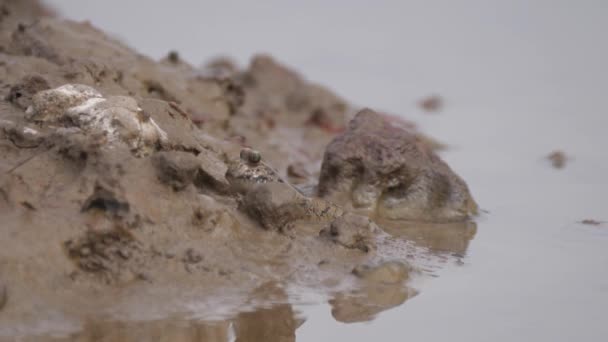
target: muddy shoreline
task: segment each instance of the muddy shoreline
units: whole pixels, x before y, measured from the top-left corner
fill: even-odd
[[[286,291],[296,286],[330,301],[334,318],[342,322],[367,321],[382,311],[403,303],[415,293],[407,281],[421,272],[418,262],[434,252],[462,256],[475,233],[476,204],[463,181],[434,152],[440,145],[422,134],[410,122],[382,113],[354,107],[325,88],[308,81],[267,55],[254,56],[248,68],[240,68],[227,59],[214,60],[201,69],[190,66],[174,51],[161,61],[152,61],[88,24],[59,19],[33,1],[3,1],[0,25],[0,167],[0,336],[47,334],[32,328],[45,321],[68,337],[75,334],[85,341],[92,327],[151,315],[149,320],[195,312],[219,319],[209,307],[218,298],[222,319],[232,319],[243,335],[268,334],[262,327],[275,315],[292,318],[268,329],[290,341],[300,321],[294,317]],[[247,315],[256,308],[271,306],[256,317]],[[228,328],[225,322],[216,333],[224,337]]]

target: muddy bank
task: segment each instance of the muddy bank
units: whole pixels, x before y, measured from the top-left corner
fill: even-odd
[[[438,242],[436,226],[452,232],[456,253],[463,254],[475,231],[470,219],[477,209],[465,183],[432,150],[437,146],[409,123],[369,109],[360,110],[323,87],[310,82],[268,56],[255,56],[245,69],[227,60],[216,60],[203,68],[192,67],[172,52],[162,61],[152,61],[88,24],[60,20],[33,3],[4,1],[0,40],[0,245],[0,336],[36,334],[40,321],[68,335],[87,329],[106,322],[134,319],[152,320],[186,312],[204,313],[206,319],[236,317],[237,332],[258,329],[257,317],[291,310],[286,290],[293,286],[322,295],[331,302],[335,319],[345,322],[369,320],[381,311],[402,303],[412,294],[406,281],[417,272],[416,259],[421,246],[450,251],[452,242]],[[406,222],[422,232],[424,244],[408,242]],[[289,341],[299,322],[285,322],[285,339]],[[262,305],[273,307],[255,317],[247,313]],[[282,295],[265,296],[267,284]]]

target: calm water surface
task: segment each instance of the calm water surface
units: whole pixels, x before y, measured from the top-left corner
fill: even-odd
[[[144,53],[158,59],[174,48],[195,65],[217,54],[229,54],[244,65],[250,56],[258,51],[268,52],[301,71],[308,78],[329,86],[354,103],[397,113],[420,124],[421,129],[451,146],[442,156],[467,181],[479,204],[488,212],[478,219],[478,229],[462,260],[448,259],[427,276],[413,282],[419,294],[396,308],[381,313],[373,321],[350,324],[336,322],[328,304],[281,306],[240,317],[237,323],[167,321],[146,323],[119,323],[94,329],[162,331],[171,328],[208,340],[233,340],[240,329],[262,326],[280,336],[296,329],[297,341],[448,341],[608,341],[608,225],[594,226],[579,224],[582,219],[608,220],[608,66],[608,2],[600,1],[437,1],[359,1],[255,2],[153,1],[107,1],[48,0],[68,18],[87,20],[119,37]],[[434,92],[445,98],[445,108],[438,114],[423,114],[416,106],[416,100]],[[572,158],[564,170],[552,169],[543,157],[556,148],[563,150]]]

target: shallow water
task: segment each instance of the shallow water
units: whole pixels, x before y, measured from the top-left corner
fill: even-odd
[[[294,301],[300,304],[275,306],[228,321],[194,322],[180,318],[158,321],[93,322],[85,328],[84,336],[103,336],[107,340],[152,338],[163,332],[174,332],[169,340],[205,339],[223,341],[245,336],[252,340],[266,340],[264,333],[289,336],[294,330],[298,341],[368,340],[473,341],[605,341],[608,337],[605,311],[608,306],[608,223],[596,226],[578,223],[585,218],[608,222],[608,151],[608,102],[604,99],[608,86],[608,44],[604,36],[608,29],[608,3],[601,1],[471,1],[459,2],[447,1],[376,1],[373,8],[366,1],[314,1],[287,4],[281,1],[203,4],[186,1],[103,1],[48,0],[70,19],[90,19],[94,24],[117,35],[142,52],[158,59],[173,48],[195,65],[216,54],[232,55],[243,65],[254,52],[266,51],[358,104],[397,113],[419,123],[423,130],[451,146],[442,156],[466,180],[485,213],[478,220],[478,230],[462,257],[450,257],[431,268],[431,273],[413,280],[419,295],[365,323],[343,324],[333,319],[329,304],[317,304],[318,298]],[[415,106],[418,99],[435,92],[446,100],[443,111],[426,115]],[[571,158],[563,170],[553,169],[544,157],[555,149],[563,149]],[[286,292],[297,298],[297,288]]]

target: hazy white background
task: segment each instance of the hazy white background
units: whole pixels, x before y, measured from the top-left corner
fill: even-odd
[[[608,306],[608,228],[581,226],[577,221],[588,218],[608,221],[608,0],[399,1],[202,1],[48,0],[62,15],[77,20],[87,20],[155,59],[174,49],[195,66],[216,55],[231,55],[244,67],[252,54],[265,51],[299,70],[307,78],[325,84],[354,103],[398,113],[421,124],[422,129],[453,147],[443,156],[467,181],[480,205],[491,212],[480,219],[478,232],[463,267],[448,267],[422,289],[419,296],[368,324],[348,325],[334,323],[326,306],[303,308],[309,319],[298,331],[299,341],[367,340],[462,341],[608,341],[606,310]],[[435,115],[423,114],[415,107],[416,100],[430,93],[443,95],[446,109]],[[550,168],[542,158],[554,149],[563,149],[574,158],[564,171]]]

